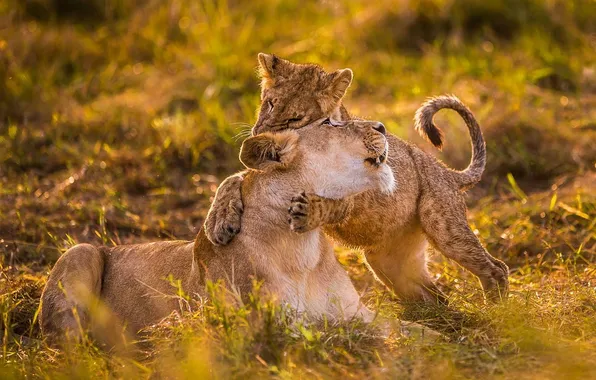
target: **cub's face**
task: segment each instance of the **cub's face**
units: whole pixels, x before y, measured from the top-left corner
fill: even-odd
[[[252,131],[253,135],[265,132],[272,132],[287,129],[294,129],[301,128],[319,119],[327,117],[339,112],[340,102],[351,82],[353,74],[350,69],[344,69],[328,73],[318,66],[311,64],[296,64],[271,55],[261,53],[258,57],[260,66],[259,70],[262,78],[261,106],[259,110],[258,119]],[[336,119],[341,118],[337,115]]]

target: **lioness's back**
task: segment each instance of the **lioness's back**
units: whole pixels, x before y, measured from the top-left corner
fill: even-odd
[[[177,286],[181,286],[185,292],[191,292],[195,290],[189,288],[188,280],[192,264],[193,243],[189,241],[172,241],[99,248],[104,252],[105,260],[101,296],[108,307],[113,311],[116,316],[129,322],[129,331],[136,333],[140,328],[156,322],[174,310],[178,309],[178,300],[174,297],[178,292]]]
[[[66,334],[76,339],[80,334],[80,327],[86,328],[92,319],[100,319],[108,325],[104,330],[115,334],[123,325],[118,321],[128,321],[127,330],[134,334],[141,328],[157,321],[179,307],[174,297],[177,292],[175,282],[168,279],[188,279],[192,263],[192,253],[193,243],[186,241],[174,241],[112,247],[95,247],[89,244],[80,244],[71,248],[61,256],[52,271],[43,292],[40,319],[43,334],[60,339]],[[111,315],[89,315],[99,313],[94,305],[99,300],[111,311]],[[186,292],[195,291],[183,283]],[[77,309],[76,316],[72,310]]]

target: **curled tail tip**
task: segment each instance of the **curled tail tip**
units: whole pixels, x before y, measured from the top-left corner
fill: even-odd
[[[421,136],[431,142],[437,149],[442,150],[444,137],[443,132],[433,122],[433,117],[437,110],[429,98],[429,101],[425,102],[418,110],[415,115],[414,122],[415,120],[415,128]]]
[[[437,149],[442,150],[443,146],[444,135],[442,131],[431,122],[429,126],[425,127],[425,130],[424,128],[426,138],[434,145]]]

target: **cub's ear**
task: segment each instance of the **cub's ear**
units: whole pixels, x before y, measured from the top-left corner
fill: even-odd
[[[263,53],[258,53],[259,70],[259,74],[262,80],[261,86],[264,89],[272,87],[275,83],[276,79],[284,76],[284,72],[288,66],[289,62],[274,55],[267,54]]]
[[[248,169],[265,170],[284,167],[291,163],[296,155],[297,148],[297,144],[299,137],[295,131],[290,130],[277,133],[266,132],[246,139],[243,143],[240,152],[240,160]]]
[[[334,102],[338,103],[344,96],[353,79],[353,73],[351,69],[345,68],[336,71],[330,74],[331,82],[327,89],[327,93],[331,96]]]

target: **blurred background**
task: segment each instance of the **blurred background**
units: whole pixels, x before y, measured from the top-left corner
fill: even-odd
[[[344,102],[353,114],[382,121],[396,135],[412,141],[457,168],[465,167],[470,157],[469,136],[460,118],[454,112],[442,111],[435,120],[445,129],[447,144],[441,154],[415,135],[412,120],[415,110],[427,97],[451,92],[461,98],[476,115],[487,139],[488,163],[482,183],[469,193],[472,221],[490,251],[515,267],[516,260],[540,260],[545,251],[572,252],[581,244],[592,261],[594,252],[593,229],[596,147],[596,1],[592,0],[403,0],[399,1],[207,0],[0,0],[0,249],[4,267],[30,277],[10,277],[25,287],[19,308],[35,305],[48,267],[72,242],[122,243],[163,238],[192,238],[201,224],[218,183],[238,169],[239,134],[254,122],[259,99],[256,53],[265,51],[296,62],[317,62],[329,71],[349,66],[356,76]],[[568,235],[553,238],[556,228],[567,228]]]

